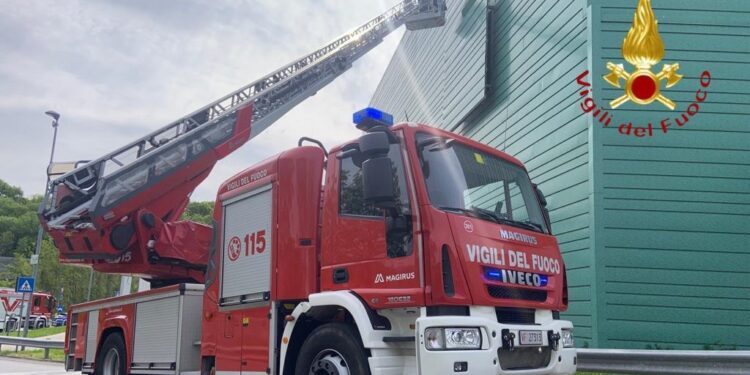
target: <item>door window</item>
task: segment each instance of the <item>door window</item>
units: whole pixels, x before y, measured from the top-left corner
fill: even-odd
[[[339,213],[342,215],[349,215],[371,217],[382,217],[383,213],[378,209],[371,205],[366,204],[363,197],[362,181],[363,179],[361,167],[356,165],[352,157],[348,157],[340,160],[340,180],[339,203]]]
[[[400,145],[392,144],[388,156],[391,161],[395,188],[396,202],[395,207],[387,209],[378,209],[366,203],[363,196],[363,181],[361,165],[362,161],[354,157],[348,157],[340,160],[339,212],[341,216],[357,216],[365,218],[385,220],[386,233],[387,253],[390,258],[394,258],[411,255],[413,251],[412,240],[412,216],[409,197]]]

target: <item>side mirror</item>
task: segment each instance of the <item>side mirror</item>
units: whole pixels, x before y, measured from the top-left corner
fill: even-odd
[[[387,208],[394,207],[395,203],[395,188],[393,176],[393,172],[391,160],[386,156],[379,156],[364,161],[362,165],[363,189],[363,197],[365,201],[379,208]]]
[[[539,185],[533,184],[533,187],[541,205],[546,208],[548,203],[543,193],[538,186]]]
[[[361,136],[358,140],[359,151],[363,159],[366,160],[378,156],[387,155],[390,149],[391,142],[389,141],[388,134],[384,132],[371,132]]]
[[[548,202],[547,201],[543,193],[537,184],[532,184],[532,185],[540,203],[542,207],[542,212],[546,221],[550,227],[550,231],[551,229],[551,221],[549,211],[547,207]]]

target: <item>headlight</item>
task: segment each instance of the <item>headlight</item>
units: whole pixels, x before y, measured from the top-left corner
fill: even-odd
[[[450,328],[444,328],[429,328],[425,330],[425,345],[428,350],[450,350],[477,349],[481,349],[481,333],[479,328],[464,328],[460,327]]]
[[[445,328],[445,340],[447,349],[479,349],[481,346],[481,338],[479,328]]]
[[[561,332],[561,338],[562,344],[564,348],[570,348],[575,347],[575,344],[574,337],[571,329],[562,329]]]

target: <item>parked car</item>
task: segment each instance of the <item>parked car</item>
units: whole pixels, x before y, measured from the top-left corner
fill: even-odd
[[[65,326],[67,322],[67,315],[61,314],[62,315],[57,315],[52,322],[53,326]]]

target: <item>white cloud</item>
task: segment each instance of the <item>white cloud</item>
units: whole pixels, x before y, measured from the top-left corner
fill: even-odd
[[[397,1],[348,1],[344,0],[308,1],[129,1],[125,2],[33,1],[12,0],[0,2],[0,91],[0,178],[22,187],[27,194],[42,192],[52,133],[44,110],[53,109],[62,114],[56,160],[92,159],[108,152],[282,66],[382,12]],[[352,112],[367,104],[402,34],[399,30],[357,63],[339,79],[290,112],[265,132],[218,164],[211,176],[196,191],[194,199],[211,200],[221,182],[232,175],[273,154],[294,146],[300,136],[315,136],[329,146],[354,138],[357,134],[350,122]]]

